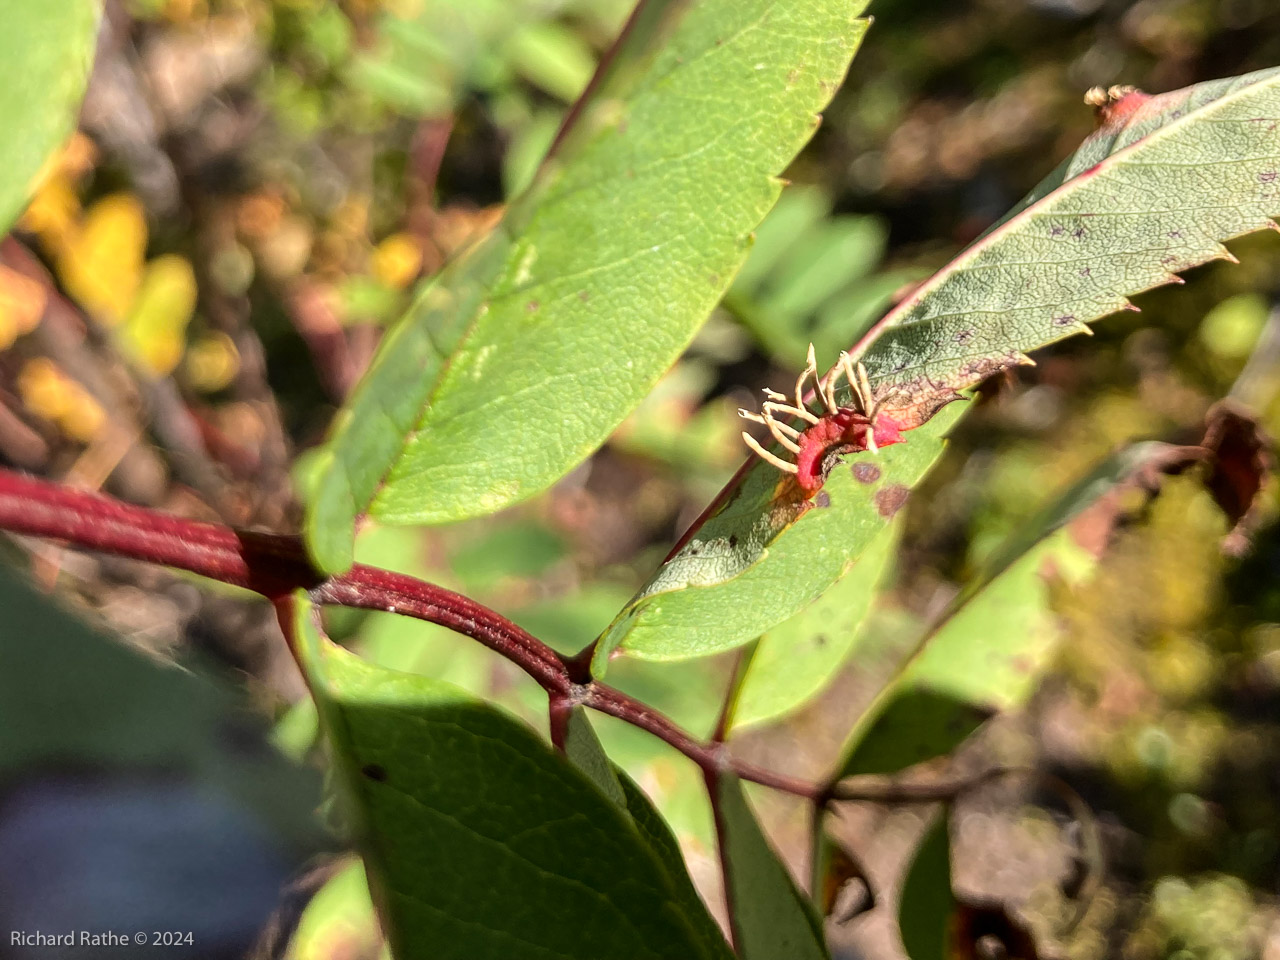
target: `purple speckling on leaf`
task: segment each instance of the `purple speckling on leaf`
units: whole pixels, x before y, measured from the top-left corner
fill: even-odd
[[[860,461],[852,464],[852,473],[856,481],[866,484],[872,483],[879,479],[881,475],[881,470],[876,464],[864,461]]]

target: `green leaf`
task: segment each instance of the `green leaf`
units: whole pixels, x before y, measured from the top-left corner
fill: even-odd
[[[999,225],[895,308],[858,343],[879,397],[908,428],[926,423],[878,460],[882,490],[909,491],[936,457],[941,431],[929,418],[960,389],[1025,358],[1021,352],[1086,329],[1085,322],[1127,306],[1126,295],[1172,281],[1172,271],[1230,255],[1219,241],[1273,225],[1270,216],[1280,212],[1280,139],[1269,120],[1280,107],[1280,71],[1271,70],[1152,98],[1120,127],[1104,126]],[[714,506],[602,637],[595,666],[599,674],[615,649],[655,659],[694,656],[743,643],[796,612],[836,580],[871,541],[871,518],[844,498],[850,485],[838,469],[824,491],[832,508],[800,515],[802,505],[780,496],[772,468],[753,462],[724,490]],[[818,518],[846,521],[820,532]],[[961,413],[954,405],[943,413],[948,423]],[[847,388],[837,400],[851,402]]]
[[[678,842],[667,822],[643,790],[626,773],[618,772],[617,776],[626,798],[626,806],[637,828],[666,868],[678,901],[694,925],[708,956],[731,960],[734,956],[719,927],[701,899],[688,873]]]
[[[762,296],[761,307],[765,314],[807,315],[815,311],[827,300],[867,273],[881,259],[887,239],[887,229],[879,219],[867,216],[835,218],[812,231],[786,255],[769,290]]]
[[[5,66],[5,82],[0,89],[0,121],[5,131],[0,144],[0,234],[7,232],[31,195],[47,160],[72,132],[93,59],[101,6],[96,0],[42,0],[38,2],[18,2],[6,4],[3,37],[0,41],[0,60]]]
[[[377,956],[381,945],[381,937],[362,862],[352,856],[315,894],[306,905],[285,955],[290,960],[315,960],[350,951],[347,955],[367,957]]]
[[[991,716],[991,710],[928,687],[907,682],[895,686],[892,696],[882,701],[877,700],[855,727],[850,739],[855,746],[841,770],[840,776],[893,773],[948,753],[961,743]]]
[[[1141,443],[1110,458],[1052,502],[999,547],[980,573],[963,588],[932,628],[918,635],[896,678],[885,687],[869,710],[860,718],[847,743],[840,776],[893,772],[950,752],[993,713],[1020,707],[1032,694],[1056,650],[1059,631],[1050,603],[1046,572],[1078,584],[1092,570],[1095,559],[1063,527],[1090,505],[1143,477],[1144,473],[1176,453],[1178,449],[1162,443]]]
[[[906,501],[909,491],[941,454],[946,432],[963,410],[959,403],[910,435],[908,441],[875,453],[853,455],[832,472],[818,497],[801,506],[790,500],[775,500],[783,475],[772,466],[753,459],[742,476],[633,599],[602,636],[593,668],[599,676],[613,650],[644,659],[673,660],[706,655],[746,643],[805,608],[854,566]]]
[[[750,254],[735,278],[732,289],[733,293],[740,295],[752,295],[791,249],[798,240],[824,221],[830,211],[830,199],[822,189],[810,186],[795,186],[784,190],[775,206],[754,233]]]
[[[738,778],[726,774],[718,777],[714,786],[716,813],[730,914],[738,951],[743,960],[831,960],[824,939],[821,922],[808,899],[796,886],[786,867],[770,846],[749,806]]]
[[[952,955],[950,948],[950,924],[956,905],[951,883],[951,869],[949,819],[947,811],[943,810],[937,821],[928,829],[917,847],[903,884],[899,903],[898,920],[904,949],[910,960],[948,960]]]
[[[564,749],[565,754],[606,796],[629,813],[634,824],[665,871],[676,900],[698,936],[707,956],[730,960],[734,957],[719,928],[699,896],[690,878],[678,843],[666,821],[646,795],[626,774],[611,763],[583,708],[574,706],[569,713]]]
[[[815,129],[815,114],[832,96],[866,27],[850,0],[669,0],[649,5],[565,143],[486,241],[447,267],[385,340],[364,380],[338,416],[321,462],[305,530],[314,555],[326,571],[349,566],[354,523],[362,513],[393,523],[443,523],[499,509],[543,490],[593,451],[670,367],[722,294],[747,251],[749,234],[778,196],[778,174]]]
[[[1280,215],[1280,138],[1274,119],[1280,110],[1280,68],[1209,82],[1152,98],[1100,128],[1009,215],[887,314],[858,345],[878,396],[908,424],[922,421],[955,390],[973,385],[1001,368],[1025,361],[1025,352],[1087,330],[1087,323],[1131,305],[1127,297],[1177,280],[1176,273],[1215,259],[1233,259],[1221,241],[1273,226],[1272,216]]]
[[[848,573],[799,613],[768,631],[754,648],[735,698],[730,729],[734,731],[778,718],[800,706],[823,688],[850,656],[860,637],[859,629],[875,595],[883,585],[883,574],[897,548],[899,523],[882,530]]]
[[[746,327],[772,357],[800,369],[804,364],[809,343],[814,343],[821,356],[835,356],[854,336],[868,328],[888,305],[888,298],[911,278],[898,271],[868,276],[883,255],[887,230],[878,218],[867,216],[827,217],[832,201],[820,188],[794,187],[785,190],[775,208],[757,229],[752,250],[725,299],[725,307],[736,320]]]
[[[566,723],[564,754],[572,762],[591,780],[603,794],[624,810],[627,806],[627,800],[613,766],[592,727],[584,708],[576,705],[570,709]]]
[[[546,17],[545,5],[532,0],[431,0],[425,3],[406,5],[404,15],[386,9],[379,19],[373,44],[357,52],[349,67],[347,83],[392,108],[414,115],[431,115],[449,111],[470,83],[474,84],[482,62],[493,50],[504,46],[517,31]]]
[[[401,957],[479,958],[520,956],[532,960],[603,957],[669,958],[710,957],[678,903],[670,878],[628,815],[575,767],[516,719],[451,685],[373,667],[322,637],[305,593],[295,595],[294,634],[299,659],[317,704],[343,795],[360,830],[366,866],[393,953]]]
[[[546,697],[541,688],[518,667],[487,648],[440,625],[379,611],[366,613],[359,626],[358,641],[351,644],[365,660],[388,670],[419,674],[460,687],[479,698],[493,700],[535,725],[546,720]],[[356,549],[358,562],[415,576],[454,590],[463,588],[448,570],[429,556],[421,531],[370,524],[363,529]],[[336,615],[352,612],[347,608],[332,607],[324,611],[331,631]]]
[[[506,577],[533,577],[543,573],[568,554],[564,539],[548,526],[529,518],[493,527],[466,541],[451,555],[450,564],[455,574],[473,591],[488,589]]]
[[[580,651],[596,637],[629,595],[627,590],[620,585],[600,581],[586,583],[571,593],[538,599],[529,605],[513,609],[508,614],[513,621],[563,654],[570,655]]]
[[[595,67],[595,58],[590,48],[580,34],[558,23],[545,21],[532,24],[517,32],[507,44],[506,54],[517,72],[544,91],[569,103],[579,96],[589,81]]]

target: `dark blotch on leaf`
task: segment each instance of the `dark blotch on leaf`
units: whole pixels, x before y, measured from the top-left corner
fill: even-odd
[[[819,491],[815,498],[815,505],[819,508],[826,508],[830,506],[830,496],[824,491]]]
[[[737,547],[738,539],[736,534],[732,534],[729,538],[728,542],[731,549]]]
[[[872,483],[879,479],[881,475],[881,469],[875,464],[863,461],[859,461],[852,464],[852,473],[855,479],[860,482],[866,484]]]
[[[876,493],[874,498],[877,510],[881,516],[887,519],[893,517],[907,501],[909,496],[908,488],[898,483],[880,490]]]
[[[387,771],[381,765],[375,764],[366,764],[361,769],[362,775],[368,779],[381,783],[387,781]]]

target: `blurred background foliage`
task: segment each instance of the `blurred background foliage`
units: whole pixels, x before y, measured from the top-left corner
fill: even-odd
[[[292,480],[389,324],[450,255],[494,225],[506,199],[523,185],[629,10],[628,0],[110,0],[80,129],[52,164],[17,231],[0,245],[0,460],[141,503],[243,526],[288,530],[299,518]],[[581,648],[601,629],[743,459],[734,409],[793,377],[811,340],[828,360],[889,303],[988,226],[1091,131],[1085,88],[1124,82],[1155,92],[1280,63],[1280,9],[1270,0],[876,0],[868,40],[730,293],[683,359],[602,450],[545,496],[495,517],[429,531],[370,528],[358,542],[359,559],[452,586],[503,612],[564,652]],[[1250,535],[1222,547],[1228,525],[1193,478],[1177,478],[1128,518],[1087,584],[1049,583],[1062,638],[1056,671],[1025,713],[991,723],[964,754],[1056,772],[1081,790],[1102,828],[1108,871],[1080,926],[1063,934],[1063,818],[1024,793],[961,808],[954,835],[958,887],[1011,901],[1064,957],[1280,959],[1280,599],[1274,489]],[[1269,234],[1233,244],[1241,265],[1214,264],[1063,345],[989,390],[956,432],[946,459],[910,501],[894,588],[878,617],[929,610],[967,578],[998,543],[1116,446],[1145,437],[1194,443],[1207,408],[1229,392],[1280,433],[1280,240]],[[212,659],[247,679],[258,711],[275,719],[272,742],[304,763],[315,759],[315,716],[265,607],[224,588],[194,589],[188,577],[33,544],[29,564],[37,584],[68,588],[133,645],[164,660]],[[521,673],[474,644],[413,620],[335,611],[332,633],[384,665],[430,673],[497,698],[535,725],[545,725],[543,697]],[[311,960],[378,956],[381,948],[359,867],[330,858],[261,910],[261,926],[275,908],[276,953]],[[802,776],[823,772],[884,671],[872,639],[826,692],[779,725],[742,734],[738,753]],[[699,779],[684,759],[640,732],[605,720],[601,738],[672,819],[703,892],[718,896],[711,827]],[[675,665],[619,661],[609,679],[705,736],[735,659]],[[903,859],[910,842],[904,812],[848,803],[841,839],[866,858]],[[829,925],[842,956],[897,957],[897,943],[870,915]],[[30,813],[18,800],[44,766],[33,760],[23,775],[5,770],[0,822]],[[760,796],[794,861],[804,840],[785,801]],[[76,769],[125,763],[71,752],[57,760]],[[276,837],[293,851],[335,850],[335,841]],[[70,684],[92,668],[71,657],[60,662]],[[318,804],[314,784],[298,784],[299,803]]]

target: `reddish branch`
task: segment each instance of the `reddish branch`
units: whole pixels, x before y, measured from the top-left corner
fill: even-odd
[[[415,578],[359,564],[343,575],[327,578],[314,569],[299,537],[235,530],[225,526],[180,518],[0,469],[0,530],[60,540],[72,545],[114,555],[173,567],[249,589],[275,601],[298,589],[308,589],[317,602],[396,613],[439,624],[477,641],[519,666],[548,692],[554,711],[576,703],[613,716],[653,733],[709,772],[729,767],[742,778],[811,799],[822,796],[819,786],[733,760],[720,744],[704,744],[644,704],[606,685],[582,677],[555,651],[508,619],[467,597]]]

